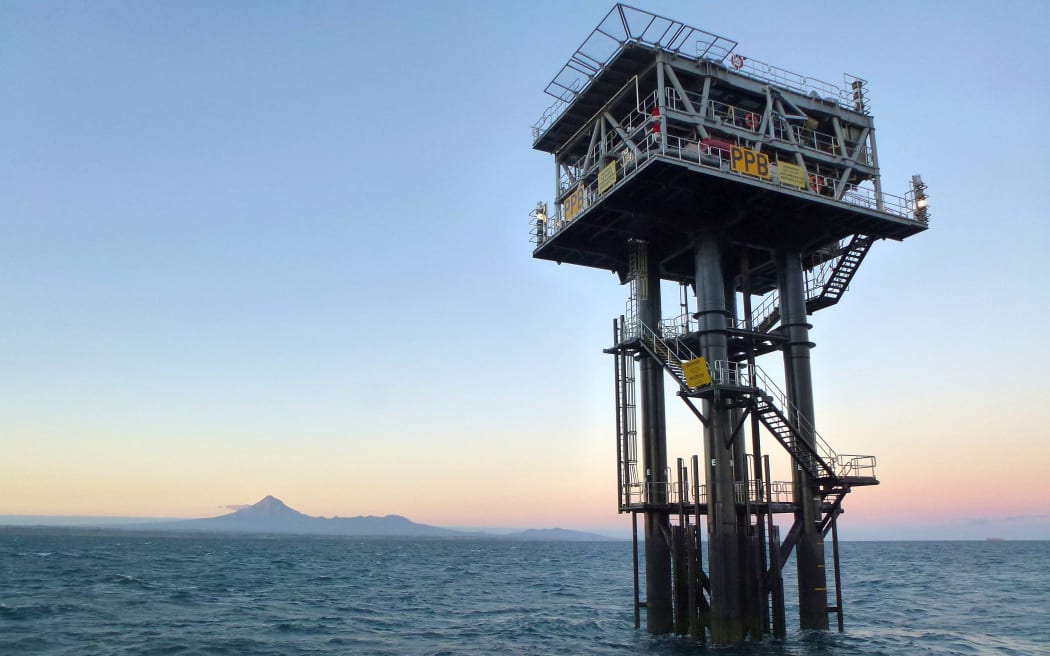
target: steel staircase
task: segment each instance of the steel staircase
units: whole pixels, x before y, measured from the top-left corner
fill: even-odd
[[[842,488],[842,472],[851,470],[839,466],[842,459],[827,443],[780,389],[759,367],[755,366],[751,371],[739,367],[737,375],[741,383],[752,389],[752,410],[763,424],[790,454],[794,462],[814,480],[819,482],[823,493]],[[853,462],[847,457],[846,463]],[[795,417],[794,422],[788,417]]]
[[[812,312],[833,305],[839,301],[874,242],[874,238],[864,235],[858,234],[853,237],[836,262],[819,293],[815,298],[807,299],[807,311]]]
[[[814,269],[806,288],[806,310],[810,313],[836,304],[848,287],[875,240],[867,235],[855,234],[846,246],[842,247],[834,258]],[[774,289],[753,312],[753,324],[757,332],[767,332],[780,321],[779,293]]]
[[[814,480],[822,480],[837,481],[837,475],[833,467],[834,461],[830,464],[816,452],[814,448],[800,436],[800,432],[774,403],[772,397],[760,390],[754,397],[754,410],[762,423],[784,447],[800,467]]]
[[[814,480],[819,481],[823,495],[844,494],[850,484],[875,484],[874,459],[870,456],[839,456],[797,410],[772,380],[757,366],[750,370],[745,366],[732,363],[712,362],[715,369],[713,379],[716,384],[729,385],[750,396],[752,410],[763,424],[791,456],[794,462]],[[681,363],[699,357],[678,339],[664,340],[645,324],[637,322],[637,333],[641,347],[671,374],[685,392],[692,391],[686,382]],[[863,469],[857,465],[858,459],[864,459]],[[805,438],[807,434],[812,436],[812,443]],[[788,416],[794,416],[798,420],[792,421]]]
[[[700,357],[690,350],[686,345],[676,338],[669,341],[663,339],[644,323],[638,322],[639,330],[639,340],[647,352],[662,364],[663,368],[674,378],[685,391],[691,390],[686,381],[682,368],[680,363]]]
[[[774,289],[753,312],[754,319],[752,324],[757,332],[767,333],[780,320],[779,292]]]

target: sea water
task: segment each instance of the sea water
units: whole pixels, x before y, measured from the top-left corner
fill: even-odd
[[[653,637],[633,626],[630,542],[534,542],[470,539],[445,540],[154,534],[77,530],[0,528],[0,654],[223,654],[254,655],[317,654],[438,655],[442,654],[673,655],[712,653],[728,655],[884,655],[1050,654],[1050,542],[846,542],[841,547],[846,633],[790,631],[787,639],[715,650],[683,638]],[[798,620],[793,607],[788,609],[789,627]]]

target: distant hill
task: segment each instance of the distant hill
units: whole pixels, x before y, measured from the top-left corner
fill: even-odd
[[[342,517],[325,518],[307,515],[292,508],[274,496],[266,496],[257,503],[217,517],[183,520],[107,517],[0,516],[0,526],[65,527],[76,527],[88,529],[146,531],[316,535],[374,537],[422,537],[472,539],[575,541],[595,541],[617,539],[593,533],[556,528],[550,529],[531,529],[514,533],[491,533],[481,529],[450,529],[417,523],[399,515]]]
[[[275,497],[267,496],[253,505],[219,517],[165,522],[139,527],[162,530],[253,533],[270,533],[394,537],[450,537],[471,535],[467,533],[413,522],[399,515],[343,517],[326,518],[309,516],[293,509]]]
[[[557,528],[550,529],[530,529],[520,532],[509,534],[503,537],[512,539],[525,540],[544,540],[567,541],[597,541],[614,540],[610,537],[593,533]]]

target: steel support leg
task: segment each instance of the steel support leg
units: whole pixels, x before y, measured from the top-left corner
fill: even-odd
[[[644,358],[640,364],[640,376],[642,420],[642,438],[645,460],[647,503],[651,506],[663,506],[668,502],[667,457],[663,368],[652,358]],[[671,570],[670,519],[667,510],[647,508],[645,515],[645,544],[646,622],[648,632],[656,634],[671,633],[674,629]],[[661,313],[659,262],[653,255],[649,246],[645,246],[647,264],[645,281],[639,281],[644,292],[639,302],[639,319],[654,330],[659,332]]]
[[[732,416],[724,400],[717,397],[704,400],[704,414],[709,420],[704,429],[705,456],[709,509],[708,519],[711,608],[711,637],[715,645],[732,644],[743,640],[745,633],[742,598],[741,544],[735,498],[735,484],[736,480],[733,449],[727,445],[733,426]],[[694,248],[701,353],[710,362],[728,359],[726,288],[724,278],[721,245],[714,234],[695,235]]]
[[[790,410],[790,417],[800,428],[801,438],[814,445],[814,407],[810,361],[810,351],[813,345],[809,340],[805,293],[801,254],[797,251],[782,251],[777,254],[777,261],[780,292],[782,332],[788,339],[784,347],[785,379],[788,395],[796,410]],[[820,525],[820,500],[818,483],[805,472],[796,467],[794,473],[794,500],[799,509],[795,517],[800,529],[795,549],[798,581],[800,628],[825,630],[829,628],[823,536]]]

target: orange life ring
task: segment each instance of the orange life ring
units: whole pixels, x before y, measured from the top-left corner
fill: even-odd
[[[817,193],[821,193],[822,189],[822,181],[820,177],[815,174],[811,174],[809,177],[809,185],[812,190]]]
[[[743,67],[745,59],[744,57],[738,54],[734,54],[731,58],[731,63],[734,68],[739,70]]]
[[[752,112],[748,112],[745,117],[745,122],[748,128],[753,131],[757,130],[760,123],[760,120],[758,115]]]

